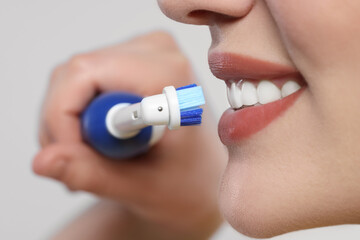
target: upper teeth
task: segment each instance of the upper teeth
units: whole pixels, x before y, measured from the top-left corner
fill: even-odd
[[[244,82],[242,86],[243,98],[243,104],[246,106],[248,106],[256,104],[258,101],[258,96],[257,91],[255,85],[250,82]]]
[[[243,106],[249,106],[254,105],[258,103],[263,104],[269,103],[280,99],[289,95],[297,91],[302,87],[296,82],[291,80],[286,82],[282,87],[281,90],[273,83],[271,81],[263,80],[258,84],[257,89],[254,84],[248,81],[232,82],[229,88],[227,88],[227,92],[228,100],[232,108],[237,109]]]

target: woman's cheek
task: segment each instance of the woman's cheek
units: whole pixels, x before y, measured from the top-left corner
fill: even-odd
[[[268,6],[274,18],[290,56],[294,63],[306,80],[311,97],[311,106],[326,132],[329,139],[338,139],[342,142],[348,142],[347,139],[351,139],[360,134],[359,127],[355,126],[360,115],[360,104],[358,100],[360,85],[358,78],[360,74],[360,24],[354,24],[360,22],[360,1],[344,1],[340,0],[320,1],[305,0],[301,1],[291,0],[284,2],[273,0],[266,0]],[[339,149],[334,144],[333,149]]]
[[[360,1],[345,2],[340,0],[322,1],[315,1],[307,0],[301,1],[291,0],[284,2],[273,0],[266,0],[268,6],[281,32],[284,41],[293,60],[300,70],[305,69],[310,69],[314,71],[319,71],[326,70],[332,67],[338,68],[346,66],[349,61],[349,56],[353,56],[360,47],[358,43],[360,38],[360,24],[353,24],[360,21]]]

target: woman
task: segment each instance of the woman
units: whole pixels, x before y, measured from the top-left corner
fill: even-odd
[[[360,2],[338,0],[318,1],[232,0],[220,1],[198,0],[159,0],[159,5],[166,15],[180,22],[209,25],[213,42],[209,52],[209,63],[213,74],[227,83],[229,91],[229,102],[233,109],[225,112],[219,124],[219,134],[229,153],[229,160],[222,178],[220,192],[220,209],[226,219],[238,231],[252,237],[269,237],[296,230],[330,225],[360,222],[359,154],[360,127],[358,123],[360,108],[358,98],[360,83],[356,78],[359,68],[360,50],[359,17]],[[81,142],[77,116],[97,90],[123,89],[146,95],[155,93],[170,80],[177,85],[183,85],[192,80],[189,66],[171,39],[160,32],[133,40],[119,46],[76,57],[55,72],[44,109],[44,124],[41,131],[41,141],[44,148],[35,159],[34,168],[37,173],[61,180],[72,189],[89,191],[116,201],[111,203],[101,203],[104,209],[118,209],[123,215],[118,214],[103,216],[108,222],[126,224],[147,233],[147,239],[175,239],[206,239],[216,228],[221,221],[216,206],[217,180],[222,173],[224,156],[214,139],[206,128],[192,128],[169,134],[143,161],[126,164],[116,164],[104,160]],[[121,229],[119,235],[142,239],[139,232]],[[61,234],[73,235],[79,228],[72,225]],[[142,64],[143,73],[128,70],[132,66]],[[189,138],[188,131],[196,131],[196,137]],[[88,224],[80,219],[77,223],[82,226]],[[103,220],[93,224],[97,226],[107,221]],[[90,214],[97,215],[96,207]]]

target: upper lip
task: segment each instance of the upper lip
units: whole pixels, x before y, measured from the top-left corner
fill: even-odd
[[[253,57],[236,54],[228,53],[214,52],[209,54],[209,60],[208,58],[210,69],[215,77],[227,81],[234,80],[251,79],[256,80],[271,79],[278,78],[291,75],[297,75],[298,71],[294,67],[279,64],[263,60],[253,58]]]

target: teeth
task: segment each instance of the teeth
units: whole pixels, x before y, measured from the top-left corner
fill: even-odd
[[[227,95],[229,103],[233,109],[238,109],[244,106],[250,106],[255,105],[258,103],[262,104],[266,104],[280,99],[285,97],[299,90],[301,87],[298,83],[292,80],[287,81],[282,87],[281,90],[274,84],[270,81],[264,80],[259,83],[257,87],[252,83],[247,81],[232,82],[228,88],[227,86]]]
[[[238,109],[238,108],[242,107],[243,103],[242,102],[242,94],[240,89],[234,81],[231,85],[230,90],[228,88],[228,100],[232,108]]]
[[[281,90],[281,94],[283,98],[284,97],[288,96],[297,91],[301,88],[299,84],[293,81],[290,81],[286,82],[283,86]]]
[[[281,92],[277,87],[276,85],[269,81],[261,81],[258,86],[257,88],[257,92],[260,104],[264,104],[268,103],[281,99]]]
[[[249,106],[258,103],[258,97],[255,85],[250,82],[245,81],[242,86],[242,97],[243,105]]]

